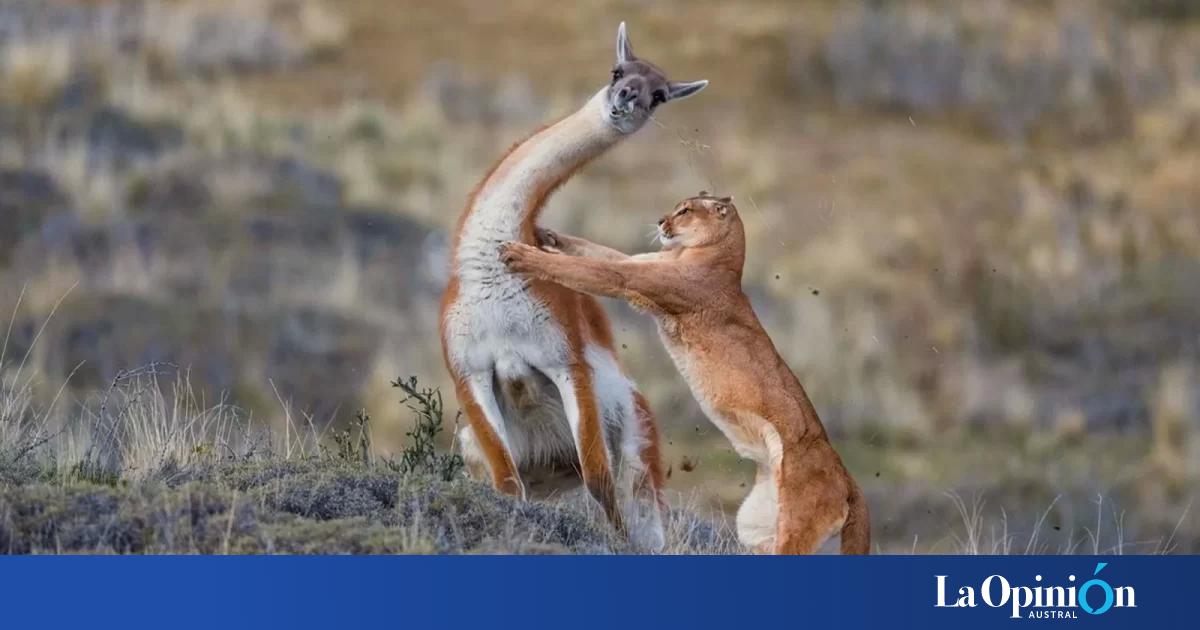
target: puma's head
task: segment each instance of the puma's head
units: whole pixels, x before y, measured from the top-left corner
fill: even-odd
[[[658,237],[662,244],[664,250],[697,247],[716,244],[732,238],[744,239],[742,224],[731,197],[715,197],[702,190],[698,196],[686,199],[677,204],[674,210],[658,221]]]

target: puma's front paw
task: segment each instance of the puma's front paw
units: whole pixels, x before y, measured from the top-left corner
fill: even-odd
[[[547,254],[530,245],[516,242],[506,242],[501,247],[500,259],[507,266],[509,270],[518,273],[531,273],[537,269],[537,258]]]
[[[537,227],[535,233],[538,246],[543,249],[548,250],[561,250],[562,244],[556,232],[547,228]]]

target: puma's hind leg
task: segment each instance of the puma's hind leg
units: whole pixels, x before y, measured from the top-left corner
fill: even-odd
[[[754,485],[738,510],[735,521],[738,540],[746,548],[757,553],[775,553],[776,531],[778,524],[778,492],[774,470],[769,464],[759,463]]]
[[[811,452],[809,453],[785,453],[777,472],[779,507],[776,543],[774,552],[778,554],[813,554],[830,537],[840,532],[849,514],[848,489],[845,474],[840,463]],[[821,451],[828,447],[823,445],[816,448]]]

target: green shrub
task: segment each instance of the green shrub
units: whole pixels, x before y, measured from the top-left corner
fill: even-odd
[[[438,388],[421,388],[415,376],[410,376],[408,380],[398,379],[391,384],[404,392],[405,397],[401,402],[415,414],[416,422],[414,428],[406,434],[411,442],[403,448],[399,461],[388,460],[387,465],[394,470],[406,474],[419,474],[432,476],[448,481],[459,475],[465,466],[462,457],[456,453],[439,453],[436,446],[437,438],[444,428],[444,405],[442,396]],[[456,425],[461,412],[455,418]]]

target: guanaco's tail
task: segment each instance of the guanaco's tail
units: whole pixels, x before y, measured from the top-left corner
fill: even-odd
[[[849,511],[841,532],[841,551],[842,555],[851,554],[868,554],[870,547],[870,526],[869,511],[864,497],[858,485],[852,478],[848,478],[850,487],[848,499]]]

